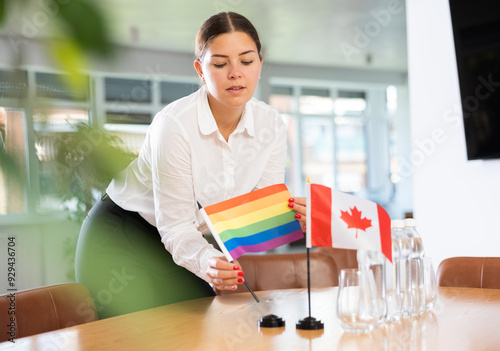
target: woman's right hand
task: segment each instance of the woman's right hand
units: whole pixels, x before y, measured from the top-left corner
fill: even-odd
[[[237,284],[242,284],[244,281],[244,273],[241,269],[241,267],[237,261],[235,261],[232,263],[228,262],[225,258],[221,257],[212,257],[209,261],[209,266],[206,273],[210,279],[209,283],[213,284],[214,288],[220,290],[237,290]]]
[[[306,230],[306,198],[304,197],[297,197],[293,198],[293,197],[288,200],[289,202],[288,207],[289,207],[296,212],[296,216],[295,217],[299,222],[304,233]]]

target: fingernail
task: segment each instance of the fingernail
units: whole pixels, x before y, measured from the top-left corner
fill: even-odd
[[[296,219],[300,219],[303,217],[299,214],[296,214],[295,217]]]
[[[243,278],[239,278],[237,281],[240,283],[242,283],[243,282]]]
[[[292,203],[290,203],[289,202],[288,207],[293,208],[294,206],[294,204]]]
[[[307,229],[305,225],[304,226],[304,230],[306,230]]]
[[[239,271],[241,272],[238,272],[238,276],[242,276],[240,277],[244,276],[244,272],[243,271]]]
[[[235,265],[233,268],[233,270],[240,270],[240,267]]]
[[[294,198],[291,198],[287,201],[291,202],[294,202]]]
[[[236,284],[235,286],[234,284],[231,288],[234,290],[238,289],[237,288]]]

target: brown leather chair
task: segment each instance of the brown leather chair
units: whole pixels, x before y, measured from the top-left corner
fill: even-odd
[[[87,287],[77,283],[66,283],[31,289],[0,295],[0,342],[9,340],[11,338],[20,338],[89,322],[94,321],[98,319],[95,306]],[[15,322],[11,319],[15,317]]]
[[[335,262],[339,272],[343,269],[352,268],[358,268],[357,255],[357,250],[346,249],[342,249],[330,247],[317,247],[314,251],[315,253],[319,253],[331,256]]]
[[[440,263],[437,272],[437,282],[438,286],[447,287],[459,287],[482,288],[487,288],[500,289],[500,257],[454,257],[446,259]]]
[[[246,255],[239,257],[237,261],[239,262],[245,274],[245,278],[252,290],[257,291],[280,289],[303,288],[307,288],[307,257],[306,253],[289,253],[285,254]],[[320,253],[310,252],[310,271],[311,287],[321,287],[338,286],[338,269],[332,257]],[[218,294],[222,295],[235,292],[248,292],[247,288],[241,283],[236,291],[217,291]]]

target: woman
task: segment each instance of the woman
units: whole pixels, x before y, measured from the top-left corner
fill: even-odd
[[[261,44],[256,30],[246,18],[236,13],[218,13],[204,22],[197,34],[195,69],[205,84],[198,91],[167,106],[155,116],[137,159],[110,183],[105,196],[90,212],[82,227],[77,249],[76,266],[76,280],[87,286],[94,297],[100,318],[107,317],[189,299],[214,295],[213,287],[219,290],[229,290],[244,282],[244,274],[238,264],[227,262],[222,253],[207,242],[201,234],[208,232],[196,203],[206,206],[270,185],[284,182],[284,174],[286,151],[286,129],[277,111],[252,97],[260,77],[262,65]],[[305,199],[298,198],[289,202],[299,220],[305,221]]]

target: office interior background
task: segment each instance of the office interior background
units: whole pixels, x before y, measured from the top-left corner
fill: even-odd
[[[305,196],[305,178],[380,203],[395,220],[410,215],[415,218],[428,256],[433,257],[436,267],[442,259],[453,256],[498,256],[500,243],[496,221],[500,207],[500,160],[467,160],[449,5],[447,0],[312,1],[172,0],[109,0],[95,3],[104,13],[114,52],[111,60],[89,56],[82,85],[68,87],[61,78],[65,73],[49,49],[59,38],[53,35],[51,23],[59,10],[37,1],[8,18],[0,30],[0,125],[4,147],[14,153],[23,166],[26,182],[14,182],[3,170],[0,175],[0,294],[7,290],[7,246],[12,236],[16,241],[17,288],[22,289],[72,280],[72,256],[80,222],[68,217],[66,208],[78,206],[77,201],[61,197],[56,191],[60,178],[56,177],[58,140],[70,139],[81,121],[120,139],[128,153],[137,154],[152,117],[166,104],[195,90],[201,84],[193,67],[195,34],[201,23],[212,14],[221,11],[236,11],[248,17],[259,31],[263,45],[264,66],[256,97],[269,103],[280,111],[288,128],[289,151],[285,182],[294,196]],[[99,147],[100,136],[94,135],[94,142],[84,147]],[[54,1],[62,7],[68,1]]]

